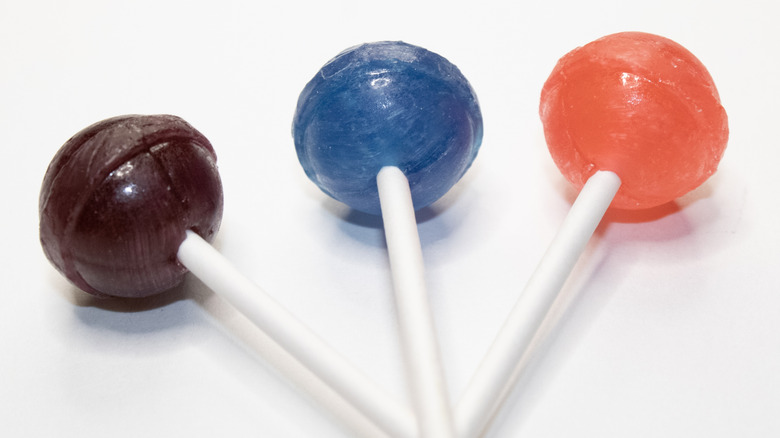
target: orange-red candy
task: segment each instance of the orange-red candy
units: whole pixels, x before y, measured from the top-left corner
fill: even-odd
[[[566,178],[579,189],[596,170],[611,170],[621,178],[622,184],[611,206],[619,208],[635,209],[652,207],[666,203],[696,188],[715,172],[729,138],[727,117],[712,79],[704,65],[684,47],[666,38],[645,33],[625,32],[604,37],[572,51],[560,59],[544,85],[541,96],[540,113],[548,146],[554,161]]]

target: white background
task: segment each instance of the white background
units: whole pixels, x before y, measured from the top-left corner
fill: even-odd
[[[164,297],[131,305],[96,300],[76,290],[47,263],[38,243],[37,193],[49,160],[68,137],[97,120],[126,113],[171,113],[183,117],[210,138],[217,152],[225,193],[225,219],[216,246],[243,271],[399,400],[407,400],[381,223],[330,200],[307,179],[297,161],[289,129],[299,91],[326,61],[347,47],[367,41],[403,40],[438,52],[460,67],[478,94],[486,123],[482,152],[465,178],[437,204],[421,212],[419,222],[433,308],[452,398],[456,401],[575,196],[549,159],[537,113],[540,88],[560,55],[613,31],[639,30],[671,37],[696,54],[711,71],[729,116],[731,139],[718,173],[698,190],[663,208],[636,214],[609,214],[566,288],[558,318],[487,437],[757,437],[780,436],[780,230],[780,190],[777,183],[780,49],[776,1],[470,1],[299,1],[271,2],[142,0],[133,2],[6,0],[0,3],[0,153],[3,188],[0,303],[0,435],[8,437],[346,437],[371,430],[347,412],[333,416],[318,403],[331,397],[303,374],[296,384],[273,371],[276,365],[291,367],[286,358],[194,278]]]

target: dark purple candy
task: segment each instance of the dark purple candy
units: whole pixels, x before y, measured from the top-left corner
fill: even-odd
[[[216,156],[210,142],[199,132],[181,118],[168,115],[129,115],[108,119],[86,128],[67,141],[57,153],[48,168],[42,185],[39,203],[41,244],[46,255],[55,267],[80,289],[98,296],[144,297],[168,290],[181,282],[186,270],[177,260],[177,250],[189,228],[211,242],[220,226],[223,207],[222,187],[216,164]]]

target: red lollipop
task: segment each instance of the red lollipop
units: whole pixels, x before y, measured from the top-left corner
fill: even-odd
[[[714,83],[705,66],[688,50],[671,40],[646,33],[626,32],[607,36],[572,51],[560,59],[543,87],[541,96],[540,113],[548,146],[554,161],[566,178],[580,189],[596,170],[608,170],[619,174],[622,184],[611,206],[631,209],[652,207],[671,201],[696,188],[714,173],[725,149],[728,137],[727,118]]]
[[[591,236],[610,204],[620,208],[646,208],[666,203],[696,188],[714,173],[725,149],[728,136],[727,118],[712,79],[703,64],[683,47],[669,39],[645,33],[629,32],[607,36],[574,50],[560,59],[542,90],[540,112],[549,149],[556,164],[569,181],[582,190],[472,379],[456,409],[457,427],[461,437],[470,438],[482,431],[508,391],[513,374]]]

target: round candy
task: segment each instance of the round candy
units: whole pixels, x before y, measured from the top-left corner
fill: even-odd
[[[442,196],[461,178],[475,158],[482,140],[482,118],[476,95],[467,80],[456,67],[444,58],[425,49],[401,42],[377,42],[354,47],[343,52],[327,63],[306,86],[300,95],[293,124],[293,135],[298,157],[308,177],[329,195],[355,209],[374,214],[380,214],[376,177],[382,166],[394,166],[400,168],[409,180],[415,209],[427,206]]]
[[[111,118],[86,128],[67,141],[54,157],[45,175],[40,195],[40,239],[45,254],[55,267],[80,289],[98,296],[144,297],[170,289],[182,281],[186,269],[177,261],[177,250],[189,228],[208,240],[213,240],[221,221],[223,205],[222,189],[213,148],[204,136],[180,118],[167,115],[142,116],[130,115]]]
[[[579,188],[596,170],[610,170],[620,176],[622,184],[611,206],[629,209],[648,208],[666,203],[696,188],[714,173],[726,147],[728,136],[727,117],[710,74],[698,59],[681,45],[659,36],[634,31],[606,36],[572,51],[560,59],[544,85],[541,96],[540,113],[548,146],[554,161],[566,178]]]

